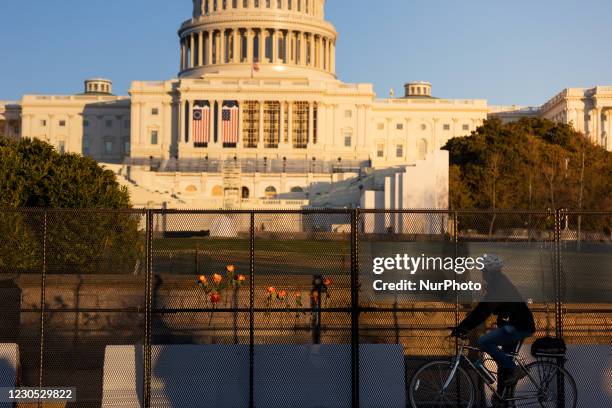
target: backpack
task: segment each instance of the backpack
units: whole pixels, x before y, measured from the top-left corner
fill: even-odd
[[[566,344],[562,338],[556,338],[547,336],[542,338],[535,340],[531,347],[531,352],[532,356],[536,357],[563,357],[566,352]]]

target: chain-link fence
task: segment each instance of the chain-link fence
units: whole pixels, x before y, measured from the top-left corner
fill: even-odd
[[[612,343],[612,244],[610,212],[395,211],[346,209],[289,211],[59,210],[2,210],[0,214],[0,386],[75,387],[78,400],[67,407],[407,407],[406,385],[418,367],[431,360],[452,355],[457,344],[448,338],[449,328],[455,326],[479,299],[473,293],[449,288],[432,297],[408,290],[382,294],[373,289],[377,285],[371,262],[381,254],[410,254],[417,258],[451,260],[456,274],[436,267],[428,274],[432,279],[470,281],[483,278],[468,271],[456,261],[494,252],[504,259],[504,271],[532,308],[538,330],[536,336],[563,336],[577,358],[568,360],[566,367],[581,379],[578,391],[604,398],[610,396]],[[589,363],[588,354],[609,356]]]

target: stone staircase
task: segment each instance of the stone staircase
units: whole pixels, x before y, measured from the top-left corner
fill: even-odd
[[[222,168],[224,192],[224,199],[223,203],[225,209],[235,209],[240,208],[241,202],[241,168],[239,163],[233,159],[226,159],[222,164]]]

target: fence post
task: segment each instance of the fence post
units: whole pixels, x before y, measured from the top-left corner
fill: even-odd
[[[151,363],[151,341],[152,301],[152,282],[153,268],[152,259],[153,211],[149,209],[146,212],[146,227],[145,236],[146,246],[145,255],[146,259],[145,276],[145,307],[144,326],[143,353],[143,404],[144,408],[149,408],[151,405],[151,374],[152,370]]]
[[[46,288],[47,258],[47,245],[48,241],[47,239],[48,229],[47,231],[48,223],[48,211],[44,209],[43,216],[43,237],[41,282],[40,301],[40,323],[39,334],[40,338],[39,353],[39,387],[43,387],[44,352],[44,344],[45,340],[44,335],[45,316]],[[42,402],[38,401],[38,407],[42,407]]]
[[[359,298],[358,241],[358,231],[359,209],[354,209],[350,211],[351,217],[351,366],[352,408],[358,408],[360,404],[359,400],[360,396],[359,363]]]
[[[254,408],[254,307],[255,285],[254,278],[255,280],[255,269],[254,265],[255,259],[255,213],[251,210],[250,217],[249,251],[249,268],[250,272],[249,287],[249,407]]]
[[[561,258],[561,234],[562,210],[556,210],[554,214],[555,218],[554,249],[555,247],[554,264],[555,294],[555,333],[557,338],[563,337],[563,318],[562,314],[563,302],[563,294],[562,292],[563,286]]]

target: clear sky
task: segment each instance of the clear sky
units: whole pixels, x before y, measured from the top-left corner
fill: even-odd
[[[339,78],[346,82],[372,82],[380,97],[387,96],[390,88],[402,95],[402,83],[411,80],[427,80],[432,82],[434,96],[453,98],[485,98],[492,104],[516,104],[539,105],[566,86],[612,85],[612,0],[328,0],[327,19],[334,23],[340,35],[337,52],[337,67]],[[108,77],[113,80],[115,93],[126,94],[131,80],[163,80],[176,76],[178,64],[178,39],[176,33],[180,23],[191,16],[191,0],[0,0],[0,19],[1,57],[0,64],[0,100],[15,100],[25,93],[67,94],[81,92],[83,78],[94,76]]]

